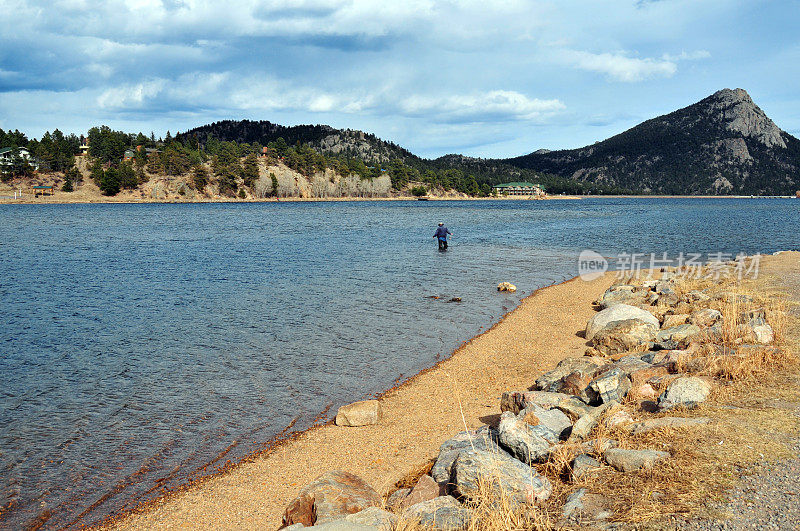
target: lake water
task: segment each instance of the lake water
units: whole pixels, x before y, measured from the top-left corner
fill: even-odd
[[[637,199],[566,201],[422,202],[112,205],[0,205],[0,313],[3,325],[0,352],[0,528],[17,528],[38,523],[50,528],[89,524],[261,449],[287,428],[306,429],[322,411],[328,419],[339,405],[375,394],[429,366],[493,322],[535,289],[576,275],[578,252],[587,248],[612,256],[622,253],[766,253],[799,247],[800,201],[787,199]],[[438,252],[431,234],[440,219],[456,234],[447,253]],[[521,290],[512,295],[495,292],[499,281],[513,281]]]

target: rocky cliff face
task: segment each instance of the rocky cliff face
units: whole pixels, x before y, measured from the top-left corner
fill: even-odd
[[[782,130],[755,104],[744,89],[723,89],[693,105],[647,121],[617,136],[584,148],[544,153],[540,151],[506,161],[514,165],[587,181],[623,186],[641,192],[687,194],[791,194],[800,187],[800,141]]]

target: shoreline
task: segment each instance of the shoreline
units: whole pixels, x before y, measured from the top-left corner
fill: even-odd
[[[135,200],[127,198],[99,200],[89,199],[64,200],[58,199],[51,200],[52,196],[42,198],[26,199],[0,198],[0,204],[19,205],[33,205],[50,204],[54,205],[69,204],[215,204],[244,203],[323,202],[381,202],[404,201],[421,201],[416,197],[377,197],[371,198],[359,197],[315,198],[296,197],[252,199],[227,198],[210,198],[206,200],[187,200],[183,201],[169,200],[145,199]],[[591,196],[554,196],[543,199],[530,199],[526,197],[428,197],[420,202],[458,201],[537,201],[560,200],[580,200]],[[595,197],[612,197],[610,196],[594,196]]]
[[[66,200],[52,196],[36,198],[15,199],[8,197],[0,197],[0,205],[56,205],[79,204],[226,204],[241,203],[245,204],[274,203],[328,203],[351,202],[382,202],[405,201],[438,202],[467,201],[548,201],[596,199],[628,199],[632,198],[653,199],[755,199],[765,200],[772,199],[795,199],[794,196],[709,195],[557,195],[547,197],[543,199],[533,199],[526,197],[428,197],[422,200],[415,197],[339,197],[321,198],[299,197],[251,199],[227,198],[210,198],[203,200],[162,200],[149,198],[145,199],[135,199],[124,197],[118,199],[112,198]]]
[[[197,479],[93,525],[101,529],[139,529],[188,525],[219,528],[260,527],[277,528],[284,508],[302,486],[329,469],[343,469],[372,479],[379,492],[388,490],[408,473],[408,467],[435,457],[442,441],[466,426],[471,429],[491,422],[503,391],[529,384],[536,376],[565,357],[584,354],[585,340],[578,335],[593,312],[590,303],[606,289],[614,277],[612,272],[587,283],[577,277],[539,288],[521,300],[518,306],[506,313],[492,326],[464,342],[447,357],[375,396],[380,399],[384,410],[384,419],[377,425],[358,428],[335,427],[332,420],[295,432],[273,440],[269,446],[215,473]],[[439,408],[435,422],[418,423],[404,414],[413,409],[421,415]],[[453,384],[458,398],[442,386],[448,381]],[[561,306],[561,316],[552,316],[552,307]],[[564,327],[575,329],[573,333],[563,335]],[[278,479],[287,476],[293,479],[282,482]],[[362,449],[353,456],[352,448]],[[462,385],[473,386],[463,391]]]

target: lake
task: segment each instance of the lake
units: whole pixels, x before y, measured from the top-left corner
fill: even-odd
[[[0,205],[0,308],[3,324],[0,356],[0,528],[14,528],[41,522],[47,529],[90,524],[267,447],[273,438],[332,417],[339,405],[374,395],[446,357],[461,343],[490,326],[533,290],[577,275],[577,255],[586,248],[611,257],[624,253],[764,253],[799,248],[800,201],[792,199],[719,199],[599,198],[576,201],[310,202],[203,204]],[[438,252],[432,234],[441,219],[455,234],[447,253]],[[520,290],[514,295],[496,292],[500,281],[514,282]]]

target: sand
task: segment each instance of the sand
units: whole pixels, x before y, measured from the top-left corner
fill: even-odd
[[[124,529],[174,528],[181,527],[225,529],[256,528],[277,529],[284,508],[300,488],[328,470],[337,469],[349,471],[363,477],[383,494],[413,468],[435,457],[442,442],[466,427],[472,428],[497,421],[502,391],[528,389],[537,376],[566,357],[583,355],[587,344],[580,335],[594,312],[591,303],[615,280],[612,274],[590,282],[576,279],[535,292],[490,330],[472,339],[446,360],[382,397],[384,418],[379,425],[347,429],[328,424],[309,431],[270,452],[220,475],[154,502],[141,510],[104,525],[109,528]]]

